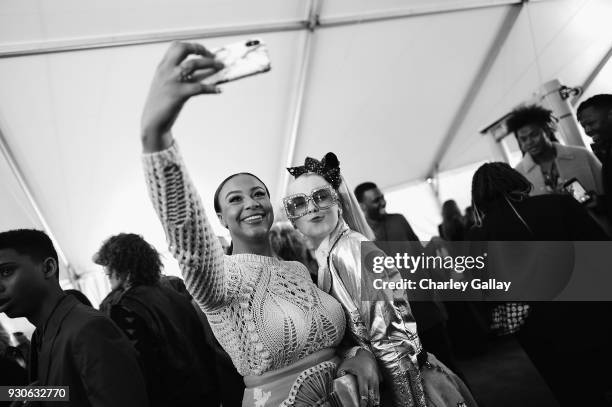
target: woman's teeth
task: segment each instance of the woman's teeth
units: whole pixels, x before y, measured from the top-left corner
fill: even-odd
[[[254,216],[250,216],[242,220],[245,222],[249,223],[253,223],[261,221],[263,219],[262,215],[252,215]]]

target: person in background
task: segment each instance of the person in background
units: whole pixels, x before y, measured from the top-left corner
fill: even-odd
[[[107,306],[108,315],[123,331],[133,344],[138,353],[143,369],[152,406],[165,406],[218,405],[212,354],[206,344],[203,327],[189,299],[168,284],[161,284],[162,263],[158,252],[139,235],[123,233],[109,237],[94,256],[94,262],[103,266],[113,289],[121,288]]]
[[[492,320],[507,332],[515,332],[518,340],[562,406],[607,406],[604,400],[604,393],[611,390],[612,378],[609,367],[612,363],[610,348],[612,336],[609,322],[610,303],[600,302],[577,302],[544,301],[525,303],[511,303],[493,308]],[[524,176],[505,163],[485,163],[475,172],[472,182],[472,202],[479,223],[470,231],[469,240],[475,242],[508,241],[530,242],[563,241],[596,241],[607,240],[605,233],[589,215],[583,206],[569,196],[555,194],[530,196],[531,184]],[[528,275],[529,286],[550,286],[556,282],[548,278],[542,283],[533,282],[538,273]],[[517,272],[546,271],[540,260],[537,270],[530,270],[528,260]],[[520,259],[508,257],[508,267],[514,267]],[[529,260],[529,253],[524,251],[523,258]],[[530,243],[525,249],[538,247]],[[559,276],[560,270],[554,269],[554,274]]]
[[[605,209],[608,221],[612,223],[612,94],[598,94],[586,100],[580,104],[577,110],[578,119],[586,134],[593,139],[592,149],[602,162],[602,180],[604,187],[604,200],[603,205]]]
[[[11,346],[10,337],[2,324],[0,322],[0,386],[14,385],[19,386],[27,384],[27,372],[25,368],[20,365],[13,355],[14,348]],[[11,403],[0,401],[0,406],[7,406]]]
[[[419,239],[404,216],[400,214],[388,214],[386,211],[386,201],[384,195],[374,182],[365,182],[360,184],[355,188],[354,192],[357,199],[369,225],[375,234],[377,240],[384,241],[404,241],[419,242]]]
[[[486,317],[488,313],[482,303],[471,301],[445,301],[444,305],[448,315],[447,328],[455,352],[459,355],[470,356],[484,353],[487,348],[489,331]],[[439,255],[460,256],[463,245],[452,242],[465,241],[468,230],[465,220],[455,200],[448,200],[443,203],[441,212],[442,222],[438,227],[441,240],[432,238],[430,246],[437,249]]]
[[[465,240],[466,228],[465,220],[457,204],[454,200],[446,200],[442,206],[442,222],[438,227],[440,235],[444,240],[451,241],[461,241]]]
[[[355,188],[354,193],[368,224],[376,236],[376,244],[389,255],[395,255],[394,249],[384,242],[405,242],[404,252],[419,255],[425,251],[419,239],[404,216],[400,214],[387,214],[386,209],[386,201],[384,195],[374,182],[365,182],[360,184]],[[410,301],[410,306],[417,323],[418,334],[423,346],[427,351],[432,353],[447,366],[461,377],[461,373],[456,364],[446,326],[447,317],[442,304],[436,303],[431,296],[425,301]]]
[[[308,246],[309,242],[288,222],[277,222],[272,227],[270,231],[270,240],[272,248],[275,254],[282,259],[288,261],[299,261],[307,267],[314,282],[318,281],[317,280],[318,267],[317,262]]]
[[[212,376],[214,370],[214,377],[211,377],[211,382],[216,383],[216,387],[221,406],[226,407],[240,407],[245,386],[241,376],[233,365],[230,357],[221,346],[215,337],[205,314],[200,308],[190,294],[181,278],[174,276],[163,275],[160,280],[161,284],[166,286],[176,291],[190,301],[198,316],[204,328],[206,343],[201,345],[207,348],[207,353],[211,354],[214,359],[213,365],[208,368]],[[218,406],[212,398],[208,405],[212,406]]]
[[[601,177],[601,164],[595,155],[583,147],[571,146],[566,146],[552,140],[555,132],[555,119],[551,111],[536,104],[518,108],[512,111],[506,122],[508,132],[514,134],[524,154],[523,158],[516,167],[516,170],[525,176],[533,186],[530,195],[537,195],[563,192],[563,184],[572,178],[576,177],[586,190],[600,195],[604,192]]]
[[[75,298],[64,293],[59,284],[58,256],[49,237],[42,231],[20,229],[0,233],[0,312],[6,313],[10,318],[25,317],[36,329],[33,335],[30,362],[30,382],[36,381],[39,386],[70,386],[70,402],[48,402],[48,406],[101,407],[144,407],[149,405],[144,381],[135,351],[121,331],[113,322],[101,313],[78,302]]]

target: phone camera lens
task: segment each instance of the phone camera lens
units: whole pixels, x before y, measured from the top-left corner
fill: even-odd
[[[247,47],[256,46],[254,45],[258,45],[261,43],[257,40],[250,40],[252,41],[248,41],[246,44]]]

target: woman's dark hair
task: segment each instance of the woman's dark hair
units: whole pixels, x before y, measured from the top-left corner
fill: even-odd
[[[522,174],[510,167],[507,163],[499,162],[486,163],[479,167],[475,173],[472,180],[472,201],[475,207],[482,212],[486,213],[493,204],[505,197],[516,195],[522,196],[527,194],[532,190],[532,185]]]
[[[270,195],[269,191],[266,185],[260,178],[253,174],[248,172],[239,172],[241,173],[236,173],[229,176],[222,181],[217,188],[214,194],[214,208],[216,213],[220,213],[221,211],[219,199],[219,195],[222,188],[228,181],[237,176],[242,175],[248,175],[253,177],[259,181],[263,185],[268,196],[269,199]]]
[[[444,202],[442,206],[442,216],[443,220],[448,220],[452,219],[456,217],[461,217],[462,215],[460,210],[456,202],[456,201],[451,199]]]
[[[159,254],[155,248],[147,242],[140,235],[120,233],[107,239],[94,257],[94,262],[112,269],[116,274],[127,276],[130,283],[134,285],[152,285],[159,281],[163,266]]]

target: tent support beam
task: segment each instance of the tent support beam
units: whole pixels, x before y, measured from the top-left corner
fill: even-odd
[[[31,191],[22,171],[18,165],[1,129],[0,130],[0,150],[11,170],[15,178],[22,190],[44,230],[51,240],[57,252],[59,259],[63,264],[68,272],[68,276],[71,282],[75,282],[75,276],[74,271],[68,260],[66,255],[45,218]]]
[[[607,64],[612,56],[612,46],[610,48],[597,65],[589,75],[581,87],[581,93],[573,98],[571,101],[571,106],[576,106],[586,92]]]
[[[467,93],[460,104],[458,109],[433,159],[433,163],[428,172],[428,177],[433,177],[436,172],[440,162],[448,150],[452,141],[456,135],[467,116],[482,87],[489,75],[492,68],[500,53],[500,52],[517,20],[523,7],[523,2],[511,7],[506,16],[482,64],[469,87]]]
[[[378,12],[374,12],[334,17],[321,18],[321,27],[333,27],[366,23],[377,22],[414,17],[418,17],[481,9],[522,4],[525,0],[471,1],[466,1],[445,6],[423,6],[407,9],[393,10]]]
[[[277,191],[280,197],[285,197],[289,179],[289,173],[283,169],[289,167],[293,164],[295,156],[295,150],[297,145],[302,117],[306,88],[313,49],[314,32],[319,23],[319,16],[322,0],[311,0],[310,6],[308,27],[309,31],[305,34],[305,38],[301,56],[301,63],[298,75],[296,91],[291,108],[292,110],[290,115],[291,119],[289,138],[286,142],[282,157],[284,157],[282,164],[282,168]]]
[[[308,20],[294,20],[256,24],[248,24],[232,26],[205,27],[189,29],[148,32],[132,34],[105,35],[94,37],[79,38],[68,40],[57,40],[23,43],[17,43],[0,46],[0,58],[19,57],[108,48],[160,43],[178,40],[192,40],[230,36],[263,34],[290,31],[313,30],[312,21]],[[525,0],[465,0],[448,6],[439,7],[420,7],[404,10],[392,10],[376,13],[369,13],[331,17],[318,21],[315,29],[359,24],[389,20],[455,12],[522,4]]]

